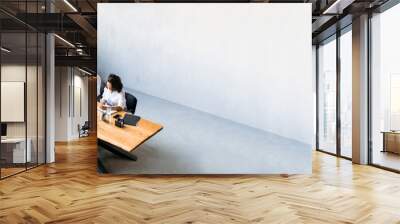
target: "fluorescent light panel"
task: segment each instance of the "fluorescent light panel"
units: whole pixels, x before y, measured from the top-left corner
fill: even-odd
[[[356,0],[336,0],[335,2],[326,9],[324,11],[322,14],[340,14],[344,12],[342,11]]]
[[[6,48],[2,47],[0,48],[2,52],[3,51],[7,53],[10,53],[12,51]]]
[[[325,14],[330,13],[331,10],[335,7],[337,7],[337,5],[340,1],[341,0],[336,0],[335,2],[326,9],[324,11],[322,14]]]
[[[78,12],[78,11],[68,0],[64,0],[64,3],[68,5],[74,12]]]
[[[93,74],[89,72],[78,67],[78,71],[79,70],[84,73],[90,75],[91,75]]]
[[[56,34],[53,35],[68,45],[74,48],[75,48],[75,45],[65,39],[60,36]]]

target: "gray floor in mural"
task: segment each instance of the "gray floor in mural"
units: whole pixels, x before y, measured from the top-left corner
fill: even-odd
[[[311,146],[303,143],[217,117],[209,114],[138,92],[131,91],[138,99],[138,104],[136,114],[157,122],[164,125],[164,129],[132,153],[138,157],[137,162],[121,158],[107,151],[99,149],[99,157],[108,172],[118,174],[234,174],[307,173],[311,173]]]

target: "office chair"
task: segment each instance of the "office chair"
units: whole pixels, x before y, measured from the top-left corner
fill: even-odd
[[[132,95],[129,93],[125,92],[126,103],[127,107],[127,111],[132,113],[133,114],[134,114],[136,109],[137,101],[136,97]]]
[[[90,124],[89,121],[85,121],[85,122],[82,126],[81,128],[79,124],[78,126],[79,136],[79,138],[84,137],[90,136],[89,135]]]
[[[97,98],[98,103],[101,99],[104,91],[105,86],[106,86],[105,82],[102,81],[100,87],[100,93],[97,97]]]

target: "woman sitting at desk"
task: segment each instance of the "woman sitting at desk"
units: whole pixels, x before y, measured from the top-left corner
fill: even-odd
[[[111,107],[112,110],[120,111],[122,110],[126,110],[126,104],[125,93],[123,89],[123,85],[121,81],[120,77],[114,74],[110,74],[108,77],[107,83],[103,93],[102,98],[100,101],[100,107],[103,109],[107,109],[105,108]]]

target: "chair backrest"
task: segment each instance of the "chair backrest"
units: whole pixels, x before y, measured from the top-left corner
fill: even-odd
[[[100,101],[102,97],[104,90],[105,86],[106,86],[105,82],[101,81],[100,89],[100,93],[97,97],[97,101]]]
[[[106,86],[105,82],[101,81],[100,90],[100,95],[102,95],[104,91],[105,86]]]
[[[82,129],[90,129],[90,122],[89,121],[85,121],[84,126],[83,124]]]
[[[137,98],[129,93],[125,92],[125,96],[126,100],[127,111],[131,112],[133,114],[135,113],[137,102]]]

